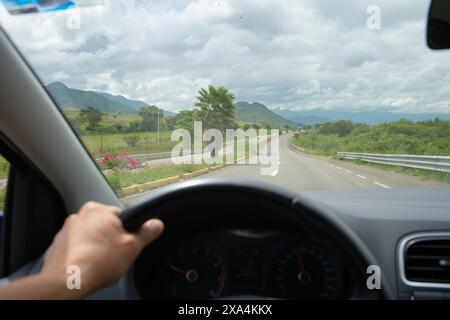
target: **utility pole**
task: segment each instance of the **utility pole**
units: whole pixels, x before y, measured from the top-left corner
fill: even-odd
[[[156,108],[157,118],[157,144],[159,147],[160,143],[160,115],[159,110],[160,109]],[[154,118],[154,112],[156,111],[152,111],[153,116]]]
[[[159,147],[160,143],[160,114],[158,109],[157,111],[157,144]]]

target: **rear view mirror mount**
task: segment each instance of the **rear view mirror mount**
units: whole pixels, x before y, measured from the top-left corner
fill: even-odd
[[[427,43],[430,48],[435,50],[444,49],[450,49],[450,0],[432,0],[431,3],[428,17],[427,32]]]

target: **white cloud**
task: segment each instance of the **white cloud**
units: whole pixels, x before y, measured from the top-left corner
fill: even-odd
[[[449,112],[450,85],[449,64],[450,53],[429,51],[425,45],[425,24],[428,2],[421,0],[376,1],[360,0],[327,1],[323,0],[194,0],[108,0],[105,6],[81,9],[80,30],[67,29],[68,13],[18,16],[12,17],[0,9],[0,20],[45,82],[62,81],[75,88],[102,90],[159,105],[170,110],[192,107],[199,88],[210,84],[227,86],[240,100],[259,101],[270,106],[296,109],[321,108],[364,110],[373,109],[426,112],[434,111]],[[368,30],[366,26],[367,14],[365,9],[373,3],[381,8],[381,31]]]

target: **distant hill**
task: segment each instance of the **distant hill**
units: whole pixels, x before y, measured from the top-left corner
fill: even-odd
[[[235,112],[237,120],[256,123],[267,123],[272,126],[279,127],[283,127],[287,125],[293,127],[299,127],[297,122],[288,120],[277,114],[268,109],[265,105],[256,102],[251,104],[247,102],[242,101],[235,104],[236,108]]]
[[[323,123],[340,120],[351,120],[352,122],[359,123],[374,124],[385,123],[397,121],[403,118],[413,121],[422,121],[437,118],[448,120],[450,120],[450,114],[442,113],[397,113],[385,111],[362,111],[358,112],[316,109],[297,111],[282,109],[272,109],[273,112],[290,120],[306,125],[310,125]]]
[[[115,113],[119,112],[128,113],[137,113],[140,108],[149,105],[141,101],[131,100],[119,95],[112,95],[108,93],[93,91],[86,91],[70,88],[60,82],[48,84],[47,89],[59,106],[63,109],[81,109],[90,106],[95,107],[104,112]],[[165,111],[166,115],[171,116],[176,114],[171,112]]]
[[[277,114],[285,118],[290,120],[304,125],[308,125],[324,123],[328,122],[333,121],[332,119],[327,117],[311,114],[307,114],[305,110],[305,112],[299,111],[294,111],[286,109],[273,109],[272,111]]]

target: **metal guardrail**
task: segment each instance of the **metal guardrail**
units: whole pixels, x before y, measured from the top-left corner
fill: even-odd
[[[359,160],[367,162],[413,168],[444,172],[450,172],[450,156],[438,156],[416,155],[408,155],[386,154],[351,153],[349,152],[338,152],[337,156],[341,158],[353,160]]]
[[[295,145],[296,144],[291,143],[291,148],[295,149],[301,152],[306,152],[306,149],[300,147]]]

